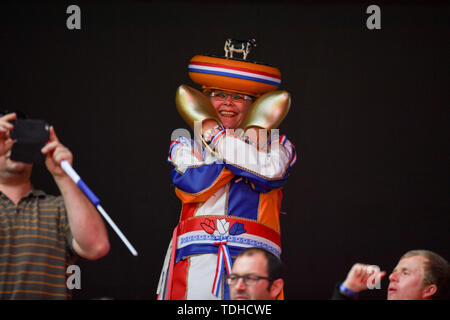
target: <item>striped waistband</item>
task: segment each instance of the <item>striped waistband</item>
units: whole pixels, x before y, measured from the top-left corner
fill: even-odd
[[[181,221],[177,227],[177,247],[176,262],[191,255],[209,253],[217,253],[217,245],[214,244],[220,241],[226,241],[232,255],[238,254],[240,250],[250,247],[260,247],[280,257],[281,253],[281,241],[280,234],[272,229],[256,221],[230,216],[222,216],[209,215],[207,216],[199,216]]]

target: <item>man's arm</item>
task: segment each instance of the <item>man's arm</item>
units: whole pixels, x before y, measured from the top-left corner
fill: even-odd
[[[373,266],[365,264],[357,263],[353,265],[346,278],[339,288],[340,293],[347,296],[355,297],[361,292],[368,289],[368,281],[373,280],[381,281],[382,278],[386,275],[386,271],[381,271],[377,268],[373,268]],[[370,283],[370,285],[375,285],[375,283]]]
[[[247,178],[254,186],[256,191],[266,192],[283,186],[287,178],[290,171],[296,160],[296,153],[293,144],[283,136],[279,137],[279,141],[273,141],[268,148],[269,152],[257,146],[254,139],[252,145],[233,135],[226,134],[221,136],[217,141],[214,147],[218,154],[223,157],[227,168],[231,170],[235,175]]]
[[[247,178],[253,185],[255,190],[265,192],[282,187],[286,180],[290,170],[296,160],[295,146],[283,135],[279,137],[278,141],[273,141],[268,148],[267,142],[266,130],[260,136],[260,129],[251,127],[244,132],[251,144],[238,137],[234,132],[223,129],[216,133],[210,142],[210,147],[219,153],[218,154],[225,162],[225,166],[236,175]],[[202,131],[203,135],[218,123],[210,119],[203,121]],[[271,152],[266,152],[267,148]]]
[[[67,212],[68,219],[73,238],[72,244],[75,251],[81,257],[92,260],[98,259],[106,255],[109,251],[110,246],[106,229],[104,224],[100,216],[95,208],[83,193],[65,172],[61,169],[60,164],[62,160],[66,160],[72,165],[73,157],[69,149],[60,143],[52,126],[50,129],[50,142],[42,149],[42,153],[46,155],[46,165],[53,177],[60,191],[63,198]]]

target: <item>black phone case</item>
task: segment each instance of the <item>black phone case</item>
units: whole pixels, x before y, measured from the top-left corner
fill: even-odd
[[[34,163],[38,164],[43,162],[44,156],[41,152],[41,150],[49,140],[49,126],[45,120],[27,119],[17,119],[14,123],[14,128],[11,132],[10,135],[12,139],[16,140],[12,147],[10,159],[14,161],[18,161],[26,163]]]

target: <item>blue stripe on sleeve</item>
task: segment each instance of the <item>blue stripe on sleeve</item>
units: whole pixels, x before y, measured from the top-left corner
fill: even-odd
[[[199,167],[188,168],[183,174],[175,170],[175,168],[171,170],[170,176],[172,180],[176,187],[185,192],[192,193],[198,193],[210,187],[214,183],[225,167],[223,163],[220,164],[214,163],[212,164],[199,166]]]

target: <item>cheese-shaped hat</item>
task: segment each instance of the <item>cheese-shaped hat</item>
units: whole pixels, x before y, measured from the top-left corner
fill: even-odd
[[[246,94],[256,97],[268,92],[278,89],[281,83],[281,73],[277,68],[266,65],[248,61],[224,58],[202,55],[196,55],[190,60],[188,68],[189,75],[192,81],[200,85],[205,89],[218,89]]]

